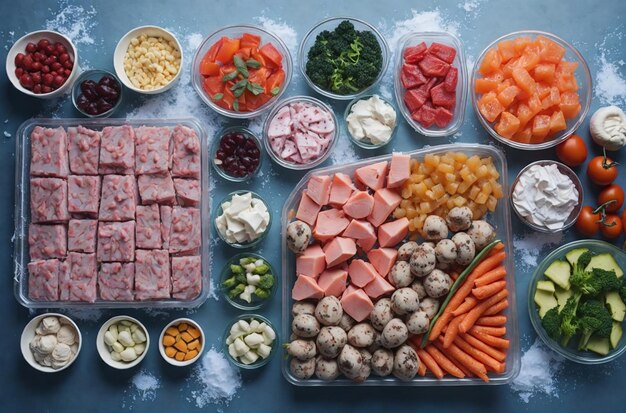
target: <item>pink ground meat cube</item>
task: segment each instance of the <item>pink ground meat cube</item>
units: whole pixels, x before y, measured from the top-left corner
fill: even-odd
[[[67,251],[67,240],[66,227],[63,225],[48,225],[30,224],[28,236],[29,250],[31,260],[42,260],[54,258],[65,258]]]
[[[88,254],[69,252],[67,260],[70,269],[69,296],[69,301],[75,301],[94,302],[96,298],[97,266],[95,254]]]
[[[201,246],[201,222],[199,209],[193,208],[185,208],[178,206],[174,206],[172,212],[172,221],[169,240],[169,252],[173,254],[194,251]]]
[[[68,250],[70,251],[88,253],[96,253],[96,237],[98,222],[97,220],[79,220],[73,219],[69,221],[68,230]]]
[[[188,206],[195,207],[199,205],[200,201],[201,194],[200,189],[200,184],[198,180],[189,179],[185,179],[175,178],[173,180],[178,203],[183,206]]]
[[[53,129],[36,126],[31,135],[31,155],[30,172],[31,176],[43,176],[64,178],[68,176],[69,172],[67,135],[64,129],[60,127]]]
[[[134,285],[135,266],[134,263],[102,263],[98,275],[98,279],[99,295],[102,300],[119,301],[132,301],[134,297],[133,289]]]
[[[131,220],[135,218],[135,208],[137,203],[136,196],[136,182],[134,176],[122,175],[104,175],[102,185],[102,194],[99,212],[99,219],[102,221],[120,221]]]
[[[136,208],[136,244],[137,248],[148,249],[160,249],[162,245],[159,207],[156,203],[149,206],[144,206],[138,205]]]
[[[68,212],[71,214],[83,215],[87,217],[97,217],[99,204],[101,180],[99,176],[90,176],[70,175],[68,178]]]
[[[154,175],[142,175],[138,177],[138,187],[142,205],[147,205],[155,203],[172,205],[175,201],[175,193],[173,181],[169,173],[164,174]]]
[[[59,264],[58,280],[59,286],[58,285],[59,297],[59,301],[69,301],[71,284],[70,273],[70,265],[67,259]]]
[[[200,141],[196,133],[193,129],[178,124],[173,131],[173,139],[172,144],[173,148],[172,159],[172,176],[177,177],[184,177],[199,178],[201,166]]]
[[[187,300],[191,300],[197,297],[200,293],[202,288],[201,265],[201,256],[187,256],[185,257],[172,257],[172,297],[176,299]]]
[[[163,250],[136,250],[135,273],[135,295],[138,300],[145,300],[170,298],[171,285],[170,276],[170,264],[168,251]]]
[[[71,173],[81,175],[97,175],[98,171],[100,147],[101,132],[88,129],[81,126],[68,128],[69,165]]]
[[[65,180],[56,178],[31,178],[30,189],[31,223],[57,223],[66,222],[70,219],[67,206],[67,183]]]
[[[162,245],[162,249],[169,249],[169,240],[171,228],[172,220],[172,207],[168,206],[160,206],[161,231]]]
[[[29,274],[28,282],[29,294],[29,298],[36,301],[57,301],[59,297],[59,271],[60,261],[57,259],[49,259],[51,260],[36,261],[29,263],[27,267]]]
[[[97,254],[98,262],[127,262],[134,261],[135,257],[135,221],[129,221],[127,222],[99,222],[98,227]]]
[[[167,173],[169,169],[169,161],[171,129],[168,127],[151,127],[143,126],[135,129],[135,172],[137,175],[148,174]]]
[[[135,136],[134,129],[128,125],[113,127],[105,127],[102,132],[99,165],[99,169],[100,173],[110,173],[114,172],[127,173],[133,173],[135,165]]]

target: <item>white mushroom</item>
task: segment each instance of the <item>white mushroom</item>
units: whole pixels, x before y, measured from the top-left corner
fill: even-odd
[[[410,262],[410,271],[414,276],[419,277],[423,277],[430,273],[435,267],[436,263],[436,257],[435,250],[428,245],[422,244],[416,249],[411,257]]]
[[[435,251],[436,257],[438,264],[449,264],[454,262],[457,258],[457,248],[455,244],[452,240],[448,239],[442,239],[436,244]]]
[[[442,239],[447,238],[449,230],[445,220],[437,215],[430,215],[425,219],[422,230],[425,239],[429,241],[434,241],[436,242]]]
[[[430,321],[427,313],[419,310],[412,313],[409,317],[406,323],[408,330],[410,334],[422,334],[428,331]]]
[[[411,272],[411,267],[409,263],[405,261],[397,261],[391,269],[388,277],[390,282],[397,287],[405,287],[411,284],[414,278]]]
[[[409,261],[411,256],[415,250],[418,246],[418,243],[414,241],[409,241],[405,243],[398,249],[398,253],[397,260],[400,261]]]
[[[470,227],[472,220],[473,214],[471,209],[465,205],[461,207],[455,207],[450,210],[447,215],[446,220],[449,229],[453,232],[465,231]]]
[[[435,269],[425,278],[423,282],[425,290],[429,297],[436,298],[442,297],[448,293],[452,284],[452,281],[449,275],[440,270]]]
[[[440,303],[438,299],[430,297],[427,297],[420,301],[419,309],[427,314],[429,319],[432,319],[436,314],[439,309]]]
[[[494,228],[490,224],[483,220],[477,220],[473,221],[470,227],[467,231],[467,233],[474,242],[476,251],[480,251],[496,238],[496,234]]]
[[[409,287],[397,289],[392,295],[391,300],[391,308],[394,313],[398,315],[403,315],[411,313],[419,308],[419,300],[418,293]],[[428,289],[425,290],[428,292]]]
[[[377,301],[372,310],[370,314],[370,320],[374,328],[380,331],[382,331],[387,323],[393,318],[393,313],[391,309],[391,300],[388,298],[382,298]]]
[[[343,309],[339,299],[333,296],[328,296],[321,299],[318,303],[315,310],[315,316],[318,321],[323,325],[337,325],[340,321],[343,314]]]
[[[475,256],[476,249],[475,244],[471,237],[467,233],[459,232],[452,237],[452,241],[455,245],[457,249],[456,263],[462,266],[466,266],[471,263]]]

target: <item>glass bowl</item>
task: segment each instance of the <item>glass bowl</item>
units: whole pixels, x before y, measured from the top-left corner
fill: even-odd
[[[344,123],[347,135],[354,144],[365,149],[378,149],[383,147],[390,143],[395,137],[398,127],[398,111],[393,102],[377,94],[373,95],[362,95],[357,97],[350,102],[348,104],[344,113]],[[366,138],[363,140],[359,140],[352,136],[348,127],[347,119],[351,112],[352,106],[359,101],[368,99],[376,95],[377,97],[392,107],[396,115],[396,122],[388,141],[378,144],[372,144],[370,140]]]
[[[253,177],[257,175],[261,168],[263,156],[262,151],[263,145],[260,140],[252,131],[247,128],[239,126],[233,126],[225,129],[216,134],[212,142],[210,150],[210,161],[213,168],[218,174],[218,175],[231,182],[243,182],[253,178]],[[253,173],[250,174],[243,177],[236,177],[229,174],[216,163],[216,154],[219,149],[221,140],[226,134],[233,133],[237,133],[237,132],[242,134],[249,138],[253,139],[260,153],[259,156],[259,163]]]
[[[200,359],[204,349],[206,340],[204,332],[200,325],[196,322],[188,318],[179,318],[170,322],[163,328],[159,337],[158,345],[160,354],[167,363],[179,367],[183,367],[192,364]],[[198,350],[198,354],[193,358],[189,360],[179,361],[173,358],[170,358],[165,352],[165,347],[163,343],[163,339],[167,330],[171,327],[176,327],[183,322],[197,329],[200,334],[200,347]]]
[[[396,54],[396,72],[394,78],[394,87],[395,95],[400,111],[409,125],[420,134],[429,137],[442,137],[452,135],[460,129],[464,121],[467,96],[467,74],[466,59],[463,44],[460,39],[451,33],[443,32],[417,32],[407,34],[400,39],[397,53]],[[434,41],[443,44],[453,47],[457,52],[452,65],[458,69],[458,79],[456,89],[456,103],[451,122],[442,129],[433,124],[430,128],[426,128],[418,122],[413,119],[404,102],[404,95],[406,90],[402,84],[400,76],[403,63],[403,53],[404,49],[421,43],[425,42],[429,47]]]
[[[97,69],[92,70],[87,70],[80,74],[80,75],[76,80],[72,88],[72,102],[75,109],[85,116],[91,118],[103,118],[111,116],[120,106],[123,98],[123,89],[122,84],[116,75],[108,71]],[[103,76],[108,76],[114,79],[119,84],[119,96],[117,101],[113,107],[107,111],[97,115],[91,115],[85,112],[79,107],[77,102],[78,96],[82,93],[80,86],[83,81],[92,80],[97,83]]]
[[[529,164],[520,171],[511,185],[510,196],[511,201],[510,204],[515,213],[522,222],[534,230],[543,233],[557,233],[562,232],[574,225],[582,209],[584,189],[576,173],[569,167],[559,162],[550,160],[541,160]],[[530,221],[519,212],[513,201],[513,193],[522,175],[532,167],[537,165],[541,166],[556,165],[559,171],[570,179],[578,192],[578,202],[575,208],[574,208],[565,222],[562,228],[553,230],[543,226],[538,225]]]
[[[330,155],[340,136],[339,125],[337,118],[332,108],[323,102],[315,98],[307,96],[294,96],[283,100],[273,108],[265,120],[263,128],[263,138],[266,151],[274,162],[285,168],[295,170],[307,170],[316,167],[325,161]],[[321,156],[309,163],[303,164],[297,164],[288,162],[280,158],[274,151],[271,146],[268,134],[271,121],[281,108],[287,105],[296,102],[302,102],[317,106],[330,113],[332,117],[335,128],[335,134],[332,141],[327,148],[325,153]]]
[[[566,139],[581,126],[589,110],[592,96],[592,80],[590,70],[585,60],[579,51],[573,46],[564,40],[550,33],[532,30],[527,30],[510,33],[497,39],[486,47],[476,61],[474,67],[472,75],[470,89],[471,87],[472,104],[475,113],[482,125],[493,138],[507,145],[517,149],[526,150],[539,150],[554,147]],[[575,72],[575,76],[578,84],[578,94],[580,98],[581,109],[576,118],[567,120],[567,125],[566,129],[556,134],[550,140],[540,143],[523,143],[514,141],[503,137],[498,134],[494,128],[495,124],[492,124],[486,120],[478,110],[478,101],[479,97],[474,88],[477,79],[483,76],[479,74],[478,69],[487,52],[494,47],[501,41],[514,39],[519,37],[526,36],[537,37],[535,36],[542,35],[564,47],[566,51],[563,58],[567,61],[572,62],[576,62],[580,65]]]
[[[334,17],[323,20],[310,29],[301,42],[298,53],[299,59],[300,69],[306,81],[311,88],[321,95],[338,100],[350,100],[358,96],[366,93],[378,84],[386,71],[389,61],[389,47],[381,33],[375,27],[364,21],[353,17]],[[310,49],[314,44],[317,36],[323,31],[333,31],[341,22],[346,20],[350,21],[358,31],[370,31],[375,35],[380,45],[383,59],[380,72],[372,84],[366,88],[358,92],[352,94],[342,95],[325,90],[313,83],[306,72],[306,67],[308,59],[308,53]]]
[[[250,370],[259,368],[267,364],[278,349],[279,337],[276,329],[268,319],[258,314],[243,314],[228,323],[223,335],[223,339],[224,351],[228,360],[236,366],[243,369]],[[245,320],[249,323],[252,319],[255,319],[262,323],[267,324],[274,332],[276,336],[271,345],[271,351],[268,357],[264,359],[260,357],[255,363],[249,364],[245,364],[237,360],[230,355],[228,349],[228,345],[226,345],[227,338],[229,337],[231,328],[234,324],[241,320]]]
[[[287,88],[292,76],[293,65],[291,56],[287,47],[281,39],[274,34],[260,27],[253,25],[234,25],[224,27],[207,36],[202,42],[196,51],[193,60],[191,68],[191,77],[193,86],[200,97],[208,106],[220,114],[231,118],[246,119],[252,118],[260,114],[273,106],[280,98]],[[283,85],[278,93],[267,102],[255,110],[246,112],[240,112],[226,109],[219,106],[214,103],[211,97],[203,88],[203,82],[204,78],[200,73],[200,64],[203,58],[213,44],[219,40],[222,36],[235,37],[242,36],[245,32],[257,35],[261,37],[261,44],[272,43],[283,57],[283,69],[285,73],[285,79]]]
[[[212,224],[220,239],[228,245],[235,248],[242,249],[252,248],[259,244],[268,234],[273,220],[272,217],[272,212],[268,204],[261,196],[254,192],[245,190],[239,190],[230,193],[220,201],[218,205],[214,208],[215,212],[212,218]],[[259,199],[266,206],[269,216],[269,221],[266,230],[254,240],[244,243],[231,243],[226,240],[224,235],[218,230],[216,222],[216,218],[223,214],[222,204],[225,202],[230,202],[234,195],[241,195],[246,193],[251,193],[253,198]]]
[[[626,253],[613,245],[600,240],[586,239],[571,242],[558,248],[548,255],[539,265],[536,269],[529,284],[528,297],[528,309],[531,322],[536,332],[546,345],[554,351],[564,357],[577,363],[584,364],[600,364],[612,361],[616,359],[626,351],[626,337],[622,337],[617,347],[604,356],[588,351],[580,351],[576,349],[576,336],[570,342],[570,346],[566,348],[559,343],[548,336],[542,326],[534,299],[537,285],[537,281],[543,279],[545,270],[554,260],[563,258],[568,251],[577,248],[587,248],[592,251],[598,253],[611,253],[621,268],[626,268]]]
[[[262,307],[271,300],[275,293],[277,286],[278,276],[270,262],[261,255],[253,253],[241,253],[230,258],[224,266],[220,275],[219,288],[222,294],[229,303],[236,308],[248,311],[256,310]],[[269,296],[266,298],[260,298],[253,294],[251,304],[237,297],[232,299],[228,294],[231,289],[223,286],[224,281],[231,277],[230,264],[239,264],[240,259],[250,257],[263,260],[269,267],[268,273],[271,273],[274,277],[274,284],[269,292]]]

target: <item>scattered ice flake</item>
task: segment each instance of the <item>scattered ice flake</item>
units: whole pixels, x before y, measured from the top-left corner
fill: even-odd
[[[128,389],[124,391],[125,399],[122,403],[122,408],[127,407],[127,402],[130,410],[133,410],[134,402],[140,401],[144,402],[149,401],[153,401],[156,399],[157,391],[161,387],[161,383],[158,377],[145,370],[141,370],[132,377],[130,385]]]
[[[5,130],[3,133],[6,138],[10,138],[12,135],[11,133]]]
[[[74,308],[70,309],[64,309],[60,311],[65,314],[73,320],[76,321],[76,320],[84,322],[95,322],[101,319],[105,313],[105,311],[100,309],[90,308]]]
[[[481,5],[481,1],[479,0],[466,0],[462,3],[458,3],[458,7],[469,13],[476,13],[480,7]]]
[[[596,75],[595,82],[595,96],[599,99],[601,103],[609,105],[626,105],[626,79],[625,81],[626,68],[623,60],[612,62],[608,61],[604,52],[601,52],[599,60],[599,69]]]
[[[518,376],[511,384],[511,389],[516,393],[523,402],[528,403],[531,397],[542,395],[559,397],[557,386],[557,376],[563,366],[564,359],[556,353],[552,351],[541,342],[540,338],[536,338],[531,347],[522,355],[520,372]]]
[[[338,165],[343,165],[357,161],[359,159],[358,155],[355,150],[351,141],[347,136],[338,136],[338,141],[332,149],[332,154],[331,152],[330,158],[333,164]]]
[[[68,0],[62,0],[59,4],[59,10],[56,11],[50,10],[54,17],[46,21],[44,25],[47,30],[55,30],[69,37],[75,45],[92,45],[96,43],[92,35],[92,31],[97,24],[96,14],[97,15],[96,9],[92,6],[86,6],[69,4]]]
[[[146,308],[139,309],[150,317],[157,318],[165,318],[170,316],[172,314],[168,311],[163,310],[156,308],[152,308],[146,307]]]
[[[550,234],[544,233],[522,233],[524,234],[514,236],[514,240],[515,262],[525,270],[531,270],[538,265],[540,259],[546,251],[553,249],[555,247],[562,245],[563,241],[563,233]]]
[[[298,39],[298,35],[295,29],[283,20],[274,20],[263,15],[254,18],[264,29],[275,35],[283,41],[291,53],[292,59],[296,59],[299,44]]]
[[[228,405],[242,385],[242,380],[239,370],[230,363],[221,352],[212,347],[208,350],[197,364],[190,380],[192,382],[191,396],[186,399],[199,408],[203,408],[209,404],[213,404]]]

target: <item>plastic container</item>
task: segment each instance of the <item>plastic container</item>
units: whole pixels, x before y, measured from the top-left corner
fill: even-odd
[[[242,253],[234,256],[227,261],[222,270],[220,277],[220,281],[219,288],[226,301],[236,308],[248,311],[256,310],[262,307],[267,303],[271,301],[277,289],[278,275],[269,261],[261,255],[253,253]],[[230,289],[223,286],[224,281],[231,277],[230,264],[239,264],[239,259],[247,257],[252,257],[263,260],[269,267],[269,272],[273,275],[275,280],[267,298],[262,299],[253,294],[252,295],[252,302],[248,303],[237,297],[235,298],[230,298],[228,294]]]
[[[394,78],[394,87],[396,100],[400,111],[409,125],[419,133],[428,137],[442,137],[452,135],[460,129],[463,123],[465,116],[465,110],[467,98],[467,74],[466,59],[463,44],[460,39],[451,33],[443,32],[418,32],[405,35],[399,41],[396,55],[396,71]],[[425,42],[428,47],[434,42],[436,42],[453,47],[457,52],[452,65],[458,69],[458,78],[456,90],[456,104],[454,108],[452,121],[444,128],[440,128],[433,124],[430,128],[426,128],[412,118],[404,102],[404,95],[406,90],[402,84],[400,77],[403,63],[403,51],[408,47],[414,46],[422,42]]]
[[[173,366],[182,367],[190,365],[199,360],[203,352],[206,341],[204,331],[198,323],[188,318],[178,318],[167,324],[163,329],[159,337],[158,346],[160,354],[165,361]],[[166,330],[171,327],[177,326],[182,323],[185,323],[197,329],[200,334],[200,347],[196,356],[189,360],[179,361],[166,355],[163,343],[163,339],[165,335]]]
[[[72,88],[72,102],[75,109],[83,115],[89,118],[105,118],[110,116],[117,110],[121,103],[123,98],[123,89],[122,84],[116,75],[104,70],[97,69],[93,70],[88,70],[82,73],[76,80]],[[82,92],[81,89],[81,82],[88,80],[92,80],[97,83],[103,76],[108,76],[114,79],[119,84],[119,96],[114,106],[107,111],[96,115],[91,115],[83,111],[78,105],[77,99]]]
[[[544,273],[548,266],[555,260],[564,258],[566,253],[571,250],[577,248],[587,248],[593,252],[598,253],[610,253],[622,269],[626,269],[626,253],[613,245],[599,240],[588,239],[584,240],[573,241],[558,248],[549,254],[537,267],[529,284],[527,305],[531,322],[536,332],[545,344],[551,349],[562,356],[577,363],[590,365],[606,363],[614,360],[623,354],[626,350],[626,337],[622,336],[620,341],[617,347],[609,352],[607,356],[603,356],[589,351],[579,351],[576,349],[577,343],[577,336],[570,341],[569,347],[565,348],[558,342],[549,337],[542,326],[537,307],[534,301],[534,296],[537,288],[537,281],[545,279]]]
[[[260,140],[252,131],[247,128],[236,126],[232,126],[220,131],[213,139],[210,150],[210,160],[211,164],[218,175],[229,181],[236,182],[243,182],[251,179],[257,175],[261,168],[263,156],[263,146]],[[240,133],[247,137],[253,139],[260,153],[259,156],[259,163],[253,173],[250,174],[243,177],[236,177],[229,174],[220,166],[216,164],[216,154],[219,149],[220,143],[223,137],[231,133]]]
[[[209,176],[207,141],[206,133],[195,118],[179,119],[135,119],[131,120],[121,119],[56,119],[34,118],[26,121],[19,127],[16,136],[15,206],[14,217],[15,222],[14,263],[14,295],[20,304],[29,308],[193,308],[202,305],[209,295],[210,278],[209,251],[210,228],[209,224],[210,206],[208,190],[202,190],[201,207],[202,244],[201,248],[202,266],[202,289],[197,298],[188,301],[172,299],[147,301],[97,301],[93,303],[65,301],[49,302],[31,300],[28,295],[28,276],[27,265],[29,261],[28,229],[30,221],[30,160],[31,150],[30,141],[31,133],[35,126],[55,128],[60,126],[67,127],[80,125],[100,131],[104,126],[116,126],[128,124],[134,127],[145,126],[173,126],[180,124],[194,129],[200,139],[201,151],[201,188],[208,188]]]
[[[283,41],[273,33],[255,25],[247,25],[235,25],[223,27],[207,36],[202,42],[196,51],[193,60],[191,68],[191,75],[192,83],[196,91],[203,101],[212,109],[222,115],[233,118],[243,119],[247,119],[255,117],[272,107],[280,98],[288,87],[292,76],[293,66],[292,60],[289,50]],[[241,112],[225,109],[215,104],[212,99],[204,89],[203,84],[204,77],[200,73],[200,64],[203,58],[213,44],[218,41],[221,37],[226,36],[233,38],[242,36],[245,32],[257,35],[261,37],[261,45],[269,42],[273,44],[283,57],[282,63],[285,74],[285,79],[283,85],[278,93],[270,100],[253,111]]]
[[[223,339],[225,356],[231,363],[240,368],[246,370],[253,370],[266,365],[277,351],[278,351],[280,339],[274,325],[266,318],[257,314],[243,314],[229,322],[224,332]],[[253,319],[255,319],[266,324],[273,329],[276,334],[276,337],[272,343],[270,355],[264,359],[260,357],[255,363],[249,364],[242,363],[234,358],[229,354],[228,347],[226,344],[227,339],[229,336],[231,327],[240,320],[244,320],[249,322]]]
[[[499,200],[495,212],[488,215],[487,219],[497,230],[498,238],[503,241],[508,252],[505,264],[507,271],[506,279],[509,291],[506,330],[510,345],[506,360],[506,371],[502,374],[489,374],[491,382],[485,383],[477,378],[469,378],[459,379],[448,376],[440,380],[429,374],[424,377],[417,377],[406,383],[392,377],[381,378],[373,375],[364,382],[357,384],[343,377],[337,380],[328,382],[313,378],[306,380],[300,380],[291,374],[289,368],[289,358],[285,357],[281,362],[281,369],[286,380],[294,385],[305,386],[443,386],[480,385],[498,385],[510,383],[519,373],[520,365],[520,351],[515,288],[514,265],[511,251],[513,247],[510,213],[507,196]],[[282,260],[282,335],[286,340],[291,334],[290,328],[292,319],[291,310],[293,302],[291,292],[296,277],[295,266],[295,254],[288,250],[286,240],[286,229],[293,212],[297,209],[302,192],[306,189],[309,178],[314,175],[328,175],[341,172],[351,176],[357,168],[382,161],[389,161],[392,155],[384,155],[345,165],[323,168],[307,173],[295,187],[284,204],[281,217]],[[496,170],[501,171],[501,182],[504,194],[508,193],[507,163],[502,151],[490,145],[466,144],[448,144],[406,152],[413,158],[422,159],[427,154],[441,154],[452,151],[463,152],[469,155],[492,156]]]
[[[541,160],[531,163],[523,168],[512,183],[510,195],[511,199],[511,207],[522,222],[534,230],[539,232],[548,233],[555,233],[562,232],[574,225],[582,209],[583,198],[584,190],[578,177],[572,169],[565,165],[559,162],[550,160]],[[570,179],[578,192],[578,202],[575,208],[574,208],[565,222],[562,228],[554,230],[548,228],[544,226],[537,225],[531,222],[519,212],[513,201],[513,194],[521,176],[531,168],[536,165],[543,166],[556,165],[559,171]]]
[[[263,138],[266,151],[274,162],[283,167],[288,169],[299,170],[305,170],[314,168],[324,162],[329,157],[341,134],[339,124],[336,116],[332,108],[323,102],[315,98],[306,96],[293,96],[282,101],[274,107],[265,120],[263,128]],[[327,148],[325,153],[312,162],[304,164],[297,164],[285,161],[278,156],[271,147],[270,141],[268,134],[271,121],[281,108],[285,106],[297,102],[302,102],[317,106],[330,113],[334,122],[335,130],[333,139]]]
[[[347,135],[354,144],[364,149],[378,149],[383,147],[390,143],[394,138],[398,129],[398,111],[396,105],[394,105],[392,101],[386,99],[379,95],[363,95],[354,99],[348,104],[344,113],[344,123]],[[350,132],[348,128],[347,119],[350,114],[353,105],[362,100],[366,100],[374,96],[378,96],[378,98],[392,107],[396,114],[396,122],[388,141],[378,144],[373,144],[370,140],[366,138],[363,140],[356,139]]]
[[[480,122],[490,135],[495,139],[511,147],[524,150],[539,150],[554,147],[566,139],[580,127],[585,119],[590,107],[592,96],[592,80],[590,70],[584,58],[576,48],[564,40],[551,33],[533,30],[527,30],[510,33],[497,39],[486,47],[475,62],[469,89],[472,97],[472,105],[477,116]],[[530,36],[534,39],[538,35],[542,35],[560,44],[566,51],[563,59],[570,62],[576,62],[580,64],[575,72],[575,76],[579,87],[578,92],[580,98],[581,110],[576,118],[567,120],[567,128],[557,134],[550,140],[540,143],[521,143],[500,136],[494,129],[495,125],[484,119],[478,109],[478,100],[480,97],[475,91],[474,87],[476,80],[482,77],[478,70],[487,51],[496,46],[500,41],[513,39],[524,36]]]
[[[133,317],[123,315],[113,317],[104,323],[99,330],[96,339],[96,347],[99,355],[104,363],[115,369],[122,370],[129,369],[139,364],[145,358],[150,346],[150,339],[149,332],[142,323]],[[112,360],[109,348],[104,340],[104,335],[108,330],[110,326],[121,321],[129,321],[139,326],[139,327],[146,336],[145,347],[144,351],[134,360],[129,362]]]
[[[365,94],[377,85],[384,75],[390,60],[389,55],[389,48],[387,43],[381,33],[372,25],[362,20],[352,17],[334,17],[325,19],[318,23],[310,29],[301,42],[298,53],[301,73],[310,87],[318,93],[327,97],[338,100],[350,100],[358,96]],[[325,90],[313,83],[306,72],[306,67],[308,59],[308,53],[310,49],[314,44],[317,36],[323,31],[333,31],[339,24],[346,20],[350,21],[354,26],[357,31],[369,31],[373,33],[377,39],[381,49],[382,57],[382,61],[381,70],[377,77],[371,85],[360,91],[352,94],[342,95]]]
[[[268,234],[272,223],[272,211],[268,204],[261,196],[254,192],[245,190],[239,190],[230,193],[217,204],[214,210],[215,212],[212,218],[212,224],[220,239],[229,246],[239,249],[245,249],[252,248],[259,244]],[[230,201],[234,195],[240,195],[251,192],[253,200],[255,198],[261,200],[267,208],[270,218],[265,231],[255,239],[249,242],[243,243],[231,243],[227,241],[222,233],[218,229],[215,221],[217,217],[223,214],[223,210],[221,205],[225,202],[230,202]]]

